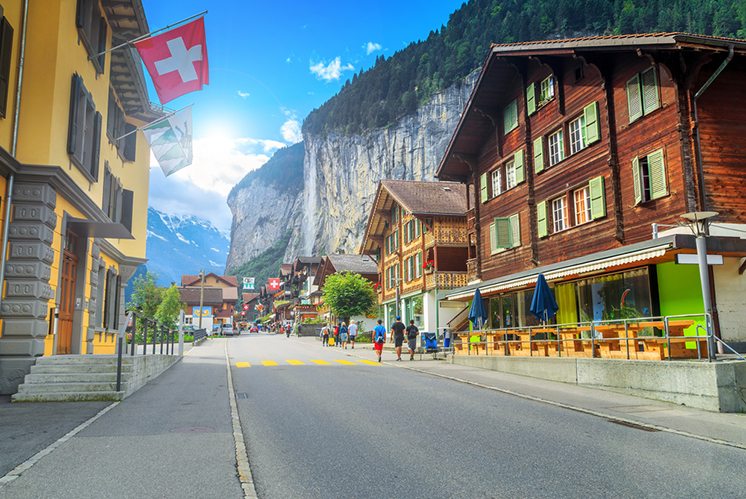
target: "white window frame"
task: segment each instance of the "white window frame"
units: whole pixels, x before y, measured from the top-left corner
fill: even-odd
[[[510,190],[517,185],[516,178],[515,158],[512,158],[505,163],[506,181],[506,190]]]
[[[550,101],[554,98],[555,94],[554,75],[552,74],[547,77],[540,82],[539,105],[543,105]]]
[[[557,233],[565,230],[568,228],[567,213],[567,209],[565,196],[561,196],[551,201],[552,209],[552,219],[553,233]]]
[[[587,185],[573,191],[573,198],[575,217],[575,225],[579,225],[590,222],[592,219],[590,193],[590,189]],[[580,218],[584,216],[584,220]]]
[[[547,139],[549,155],[549,167],[553,166],[565,159],[564,142],[564,136],[563,129],[561,128],[549,135]]]
[[[502,167],[499,167],[491,172],[492,198],[502,194]]]
[[[569,128],[570,154],[574,154],[586,148],[587,146],[587,142],[585,132],[585,119],[582,113],[579,117],[569,123]]]

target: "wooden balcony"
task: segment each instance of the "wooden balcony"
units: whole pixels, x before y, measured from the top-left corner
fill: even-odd
[[[466,272],[441,272],[435,271],[426,275],[426,290],[436,289],[436,285],[439,290],[450,289],[465,286],[467,285],[468,281]]]
[[[462,224],[457,226],[441,225],[436,224],[435,228],[425,234],[425,246],[428,248],[435,245],[444,246],[466,246],[468,241],[467,236],[467,228]]]

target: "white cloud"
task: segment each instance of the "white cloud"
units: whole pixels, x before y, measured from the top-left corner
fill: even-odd
[[[276,150],[287,145],[283,142],[265,139],[247,138],[229,138],[218,136],[195,139],[193,145],[194,156],[193,164],[165,178],[155,160],[151,157],[149,205],[168,214],[181,215],[195,215],[210,221],[221,230],[228,230],[231,225],[231,214],[226,203],[227,196],[233,186],[249,172],[262,166]]]
[[[283,137],[286,141],[294,144],[302,141],[303,139],[301,131],[301,126],[300,122],[296,119],[289,119],[283,123],[281,127],[281,133]]]
[[[364,47],[366,50],[366,54],[369,55],[374,52],[377,51],[381,50],[382,48],[381,44],[375,42],[369,41]]]
[[[350,71],[354,70],[354,67],[348,63],[342,66],[341,59],[338,55],[337,57],[327,64],[320,62],[314,64],[312,62],[309,68],[312,73],[316,75],[318,79],[326,81],[338,80],[344,71]]]
[[[247,92],[239,90],[237,91],[237,95],[243,99],[244,99],[248,98],[251,94],[248,92]]]

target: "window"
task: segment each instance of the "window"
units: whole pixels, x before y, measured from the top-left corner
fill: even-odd
[[[107,165],[104,175],[104,189],[102,203],[102,209],[113,223],[121,223],[132,233],[132,216],[134,200],[134,192],[123,188],[119,179],[113,175]]]
[[[646,115],[660,107],[660,100],[656,68],[652,67],[642,72],[637,74],[626,83],[626,91],[628,103],[629,121],[631,123],[643,116]]]
[[[502,193],[502,167],[498,167],[498,168],[494,170],[491,174],[492,188],[492,198]]]
[[[10,70],[12,61],[13,28],[4,16],[0,21],[0,117],[6,117],[7,107],[7,99],[10,86]]]
[[[564,159],[564,154],[563,131],[560,129],[548,137],[549,155],[549,166],[552,166],[558,163]]]
[[[391,210],[391,217],[392,225],[396,225],[398,223],[399,219],[399,207],[396,205],[394,205]]]
[[[68,151],[74,164],[79,168],[90,181],[97,181],[99,171],[98,167],[99,159],[102,118],[100,113],[96,112],[91,95],[86,89],[80,76],[74,75],[72,79],[71,97],[68,136]]]
[[[487,202],[489,198],[488,192],[487,173],[482,173],[479,178],[480,198],[480,202],[483,203]]]
[[[76,19],[76,25],[82,42],[91,58],[91,61],[99,74],[104,72],[106,43],[107,39],[107,26],[106,21],[101,15],[98,0],[78,0],[77,4]]]
[[[493,222],[490,226],[490,248],[491,254],[497,253],[501,250],[520,246],[520,230],[519,215],[515,214],[509,217],[495,218]]]
[[[103,328],[110,330],[117,329],[119,312],[121,280],[120,277],[113,268],[106,271],[106,276],[103,321]]]
[[[573,192],[575,215],[575,225],[579,225],[591,221],[590,191],[588,187],[584,187]]]
[[[573,154],[578,152],[586,147],[585,130],[585,123],[584,116],[581,116],[570,122],[569,126],[570,142],[570,153]]]
[[[505,166],[506,176],[506,191],[516,186],[516,183],[515,159],[512,159],[507,162]]]
[[[555,233],[567,229],[568,225],[567,226],[568,221],[566,201],[564,196],[554,199],[552,202],[552,210],[553,232]]]
[[[553,99],[555,95],[554,84],[554,77],[555,76],[551,75],[541,81],[540,86],[540,100],[539,104],[540,106],[544,104]]]
[[[137,135],[135,126],[125,122],[125,115],[117,102],[113,92],[110,88],[107,115],[107,127],[106,131],[110,142],[114,143],[120,156],[127,161],[134,161],[136,158],[136,141]]]
[[[416,276],[418,278],[422,276],[423,266],[422,256],[422,252],[418,252],[415,256],[415,278]]]
[[[103,327],[104,317],[103,317],[105,293],[104,295],[105,288],[106,270],[102,264],[98,269],[98,284],[96,301],[96,306],[95,327],[99,329]]]
[[[633,158],[633,178],[634,186],[635,204],[651,201],[666,196],[668,192],[664,157],[662,149],[645,156]]]
[[[517,100],[514,99],[504,108],[503,113],[503,118],[504,122],[503,125],[504,129],[503,133],[507,134],[514,129],[518,127],[518,119]]]

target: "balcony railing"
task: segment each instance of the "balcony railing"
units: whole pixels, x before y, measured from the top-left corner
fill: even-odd
[[[467,230],[465,226],[447,226],[437,225],[434,229],[425,234],[425,243],[426,247],[430,247],[436,244],[439,245],[466,245],[468,240],[467,235]]]
[[[426,289],[428,290],[437,288],[440,289],[450,289],[465,286],[467,285],[468,281],[466,272],[449,272],[433,271],[432,273],[426,274]]]

